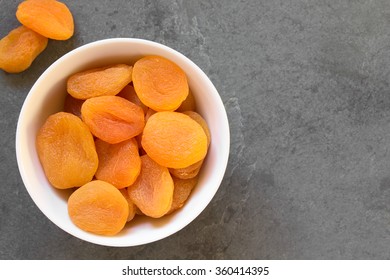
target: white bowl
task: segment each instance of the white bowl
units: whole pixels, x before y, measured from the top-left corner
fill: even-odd
[[[134,246],[148,243],[162,239],[175,233],[183,228],[196,218],[206,207],[212,199],[219,187],[224,175],[228,160],[230,141],[228,120],[224,106],[216,89],[204,72],[190,60],[180,53],[166,46],[146,40],[126,38],[117,38],[98,41],[84,45],[66,54],[51,65],[39,78],[30,91],[24,103],[19,117],[16,134],[16,153],[19,170],[27,191],[40,210],[55,224],[73,236],[92,243],[109,246]],[[35,146],[35,141],[37,132],[48,116],[56,112],[61,111],[66,93],[66,80],[72,74],[79,71],[114,63],[123,63],[132,64],[140,57],[151,54],[163,56],[173,61],[181,67],[187,75],[190,88],[195,97],[198,111],[206,120],[210,128],[212,141],[205,161],[201,171],[198,184],[183,208],[173,214],[157,219],[143,217],[129,223],[118,235],[110,237],[97,235],[83,231],[74,225],[68,216],[67,207],[67,199],[72,191],[58,190],[51,186],[47,180],[40,163]]]

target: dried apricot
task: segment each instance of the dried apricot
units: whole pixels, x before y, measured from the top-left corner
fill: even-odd
[[[39,158],[49,182],[55,187],[61,189],[71,188],[76,186],[80,186],[92,180],[98,166],[98,159],[93,138],[87,126],[77,117],[72,114],[64,112],[60,112],[49,116],[49,117],[39,131],[36,138],[36,145]]]
[[[207,150],[207,137],[202,127],[190,117],[182,113],[165,111],[166,112],[158,112],[152,115],[148,120],[143,131],[141,143],[144,150],[152,159],[161,165],[171,168],[184,168],[201,160],[206,156]]]
[[[149,107],[145,115],[145,122],[147,122],[147,121],[150,117],[151,116],[156,113],[156,111],[150,108]]]
[[[12,73],[18,73],[23,71],[30,67],[30,66],[35,59],[46,47],[48,42],[47,38],[23,26],[21,26],[11,31],[7,36],[6,36],[0,40],[0,68],[7,72]]]
[[[175,169],[173,168],[169,168],[170,173],[174,176],[181,179],[189,179],[194,177],[197,176],[203,164],[204,159],[201,160],[187,167],[183,168],[179,168]]]
[[[138,150],[138,145],[135,139],[132,138],[116,144],[110,144],[99,139],[95,140],[96,150],[98,155],[99,163],[95,176],[96,178],[110,183],[119,189],[124,188],[134,183],[140,172],[141,168],[141,161]]]
[[[135,205],[136,208],[135,213],[136,211],[136,215],[144,216],[146,214],[143,214],[141,210],[136,206]]]
[[[131,85],[126,85],[117,95],[117,96],[124,98],[133,103],[139,106],[143,109],[144,113],[146,114],[148,110],[148,107],[141,102],[136,93],[133,86]]]
[[[188,95],[189,89],[186,75],[182,69],[173,62],[165,58],[158,56],[145,56],[134,63],[133,75],[132,73],[134,87],[137,94],[142,103],[156,111],[172,111],[178,108]]]
[[[141,143],[142,137],[142,133],[140,134],[135,137],[134,137],[137,142],[139,150],[139,154],[142,155],[146,154],[146,153],[143,149]]]
[[[129,198],[133,201],[143,214],[154,218],[158,218],[166,214],[170,210],[172,202],[174,189],[173,180],[167,168],[160,165],[154,161],[147,155],[140,156],[142,163],[141,172],[134,184],[128,187]]]
[[[127,219],[127,222],[131,221],[135,216],[138,208],[136,206],[130,199],[127,188],[123,188],[125,189],[120,189],[121,194],[124,196],[128,204],[129,211]]]
[[[117,64],[108,66],[96,68],[76,73],[70,76],[67,82],[67,90],[69,94],[78,99],[87,99],[93,97],[111,95],[117,95],[127,84],[131,82],[132,76],[132,71],[133,67],[125,64]]]
[[[172,175],[176,176],[175,177],[183,179],[187,179],[195,177],[199,172],[201,168],[203,163],[203,159],[187,167],[183,168],[175,169],[171,168],[169,169]],[[201,115],[193,111],[185,111],[183,113],[189,116],[199,124],[201,125],[207,137],[207,148],[210,144],[211,140],[211,136],[210,131],[206,122]]]
[[[68,200],[68,212],[71,219],[74,224],[81,229],[96,234],[112,236],[120,232],[125,225],[129,214],[129,206],[127,201],[120,191],[110,184],[106,182],[98,180],[94,180],[82,186],[71,194]]]
[[[141,133],[145,125],[144,118],[144,114],[142,108],[121,97],[115,96],[102,96],[98,97],[94,97],[86,100],[83,104],[81,110],[83,120],[88,126],[92,134],[104,141],[113,144],[127,140]]]
[[[74,24],[73,17],[68,7],[64,3],[53,0],[27,0],[19,4],[16,14],[17,19],[25,26],[48,38],[58,40],[67,40],[74,34]]]
[[[81,109],[82,105],[84,102],[84,100],[74,98],[69,94],[67,94],[65,98],[64,105],[64,111],[70,113],[71,113],[81,118]]]
[[[176,110],[176,111],[180,112],[189,111],[195,111],[196,109],[196,103],[195,98],[190,89],[188,96],[187,97]]]
[[[187,200],[198,181],[198,176],[195,177],[190,179],[181,179],[174,177],[172,177],[174,184],[174,188],[173,199],[171,208],[167,214],[171,213],[181,208]]]
[[[207,146],[209,146],[211,142],[211,134],[207,123],[203,117],[198,113],[194,111],[184,111],[183,114],[187,115],[197,122],[203,129],[206,135],[207,139]]]

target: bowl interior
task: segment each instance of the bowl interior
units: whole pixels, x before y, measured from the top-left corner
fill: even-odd
[[[157,43],[139,39],[109,39],[91,43],[76,49],[65,55],[55,62],[44,72],[31,89],[24,103],[19,117],[16,136],[16,151],[19,170],[27,190],[39,209],[54,223],[67,232],[79,238],[92,243],[110,246],[135,246],[155,241],[166,237],[183,228],[199,215],[211,200],[220,185],[227,165],[230,141],[228,121],[225,109],[217,91],[203,71],[187,58],[175,50]],[[66,80],[72,74],[79,71],[115,63],[125,63],[133,65],[136,60],[143,56],[151,54],[163,56],[175,62],[186,72],[191,90],[195,97],[197,104],[197,110],[206,120],[210,129],[212,141],[200,174],[199,183],[182,209],[163,218],[155,219],[144,217],[138,217],[126,226],[124,230],[118,235],[111,237],[100,236],[86,232],[76,227],[70,220],[67,210],[67,199],[72,191],[68,190],[58,190],[52,187],[47,180],[40,164],[35,147],[35,139],[37,132],[49,115],[62,110],[66,91]]]

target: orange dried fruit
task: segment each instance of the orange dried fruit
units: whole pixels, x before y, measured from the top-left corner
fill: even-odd
[[[143,155],[147,153],[143,150],[141,143],[142,137],[142,133],[140,134],[135,137],[134,137],[137,142],[139,150],[139,155]]]
[[[144,216],[146,214],[143,214],[141,210],[136,206],[135,205],[136,209],[135,212],[136,210],[136,215]]]
[[[173,62],[165,58],[158,56],[145,56],[137,61],[134,65],[133,73],[132,75],[134,88],[140,100],[147,106],[156,111],[172,111],[178,108],[180,105],[188,96],[189,88],[186,75],[182,69]]]
[[[141,143],[144,150],[153,160],[163,166],[171,168],[184,168],[201,160],[206,156],[207,150],[207,137],[202,127],[190,117],[182,113],[165,111],[166,112],[158,112],[152,115],[148,120],[143,131]]]
[[[176,111],[180,112],[189,111],[195,111],[196,109],[196,103],[195,98],[191,91],[192,90],[190,90],[188,95],[186,99],[182,102],[180,106]]]
[[[87,125],[92,133],[94,135],[102,140],[111,144],[115,144],[132,138],[141,133],[145,125],[144,118],[144,114],[142,108],[131,102],[123,98],[116,96],[101,96],[99,97],[94,97],[86,100],[83,104],[81,110],[83,120]]]
[[[58,40],[67,40],[74,34],[74,23],[72,14],[67,6],[61,2],[53,0],[27,0],[20,3],[16,12],[16,17],[23,25],[48,38]]]
[[[183,168],[179,168],[175,169],[173,168],[169,168],[170,173],[177,178],[184,179],[189,179],[194,177],[197,176],[203,164],[204,159],[201,160],[187,167]]]
[[[145,114],[148,110],[148,107],[141,102],[136,93],[133,86],[131,85],[127,85],[116,95],[123,98],[124,98],[133,103],[141,107],[143,110]]]
[[[184,168],[174,169],[170,169],[171,174],[178,178],[185,179],[187,179],[195,177],[199,172],[201,168],[203,163],[203,159],[189,166]],[[206,122],[201,115],[196,112],[192,111],[184,111],[186,112],[182,112],[187,115],[197,122],[199,124],[200,124],[204,131],[207,137],[207,147],[209,147],[211,140],[211,136],[210,131]]]
[[[94,180],[82,186],[71,194],[68,200],[68,212],[71,219],[74,224],[81,229],[95,234],[111,236],[120,232],[125,225],[129,214],[129,206],[127,201],[120,191],[110,184],[106,182],[98,180]]]
[[[99,139],[95,140],[96,150],[98,155],[99,163],[95,176],[96,178],[110,183],[119,189],[124,188],[134,183],[140,172],[141,168],[141,161],[138,150],[138,145],[135,139],[132,138],[116,144],[110,144]]]
[[[35,59],[46,47],[48,42],[47,38],[23,26],[14,29],[10,33],[0,40],[0,68],[7,72],[12,73],[18,73],[23,71],[30,67],[30,66]]]
[[[125,189],[120,189],[121,194],[124,196],[128,204],[128,207],[129,211],[128,216],[126,221],[128,222],[132,220],[135,216],[138,208],[136,206],[130,199],[127,188],[123,188]]]
[[[206,135],[207,139],[207,146],[209,146],[211,142],[211,134],[207,123],[203,117],[198,113],[194,111],[184,111],[183,114],[187,115],[197,122],[203,129]]]
[[[145,115],[145,122],[147,122],[147,121],[150,117],[151,116],[156,113],[156,111],[150,108],[149,107]]]
[[[76,73],[70,76],[67,81],[67,90],[69,94],[78,99],[86,99],[99,96],[115,95],[119,93],[127,84],[131,82],[132,76],[132,71],[133,67],[125,64],[117,64],[108,66],[96,68]]]
[[[77,117],[72,114],[64,112],[59,112],[48,117],[48,118],[39,131],[36,138],[36,146],[39,158],[47,178],[52,185],[59,189],[65,189],[83,185],[92,180],[98,166],[98,159],[93,138],[87,126]]]
[[[147,155],[143,155],[141,158],[142,165],[140,174],[134,184],[128,187],[129,198],[133,201],[143,214],[154,218],[158,218],[163,216],[170,210],[172,202],[174,189],[173,180],[167,168],[160,165],[154,161]]]
[[[65,98],[64,105],[64,111],[70,113],[71,113],[81,118],[81,109],[82,105],[84,102],[84,100],[74,98],[69,94],[67,94]]]
[[[188,179],[181,179],[174,177],[172,177],[174,184],[174,188],[173,199],[172,203],[171,208],[167,214],[169,214],[183,207],[183,206],[187,200],[195,186],[197,185],[198,180],[198,176]]]

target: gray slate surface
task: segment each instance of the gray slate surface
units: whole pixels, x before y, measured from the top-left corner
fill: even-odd
[[[390,259],[390,253],[390,34],[390,2],[386,0],[368,1],[311,1],[307,0],[215,1],[78,1],[65,1],[73,13],[77,31],[70,40],[62,42],[50,41],[46,50],[26,72],[14,76],[0,71],[0,180],[0,259]],[[36,79],[53,62],[67,52],[88,42],[111,37],[133,37],[153,40],[167,45],[185,54],[208,74],[218,90],[227,109],[231,131],[231,155],[225,178],[214,200],[195,221],[177,234],[152,244],[129,248],[110,248],[92,244],[76,239],[55,226],[38,210],[25,189],[18,171],[15,154],[15,133],[18,115],[26,95]],[[14,16],[18,1],[0,0],[0,37],[4,36],[19,24]]]

